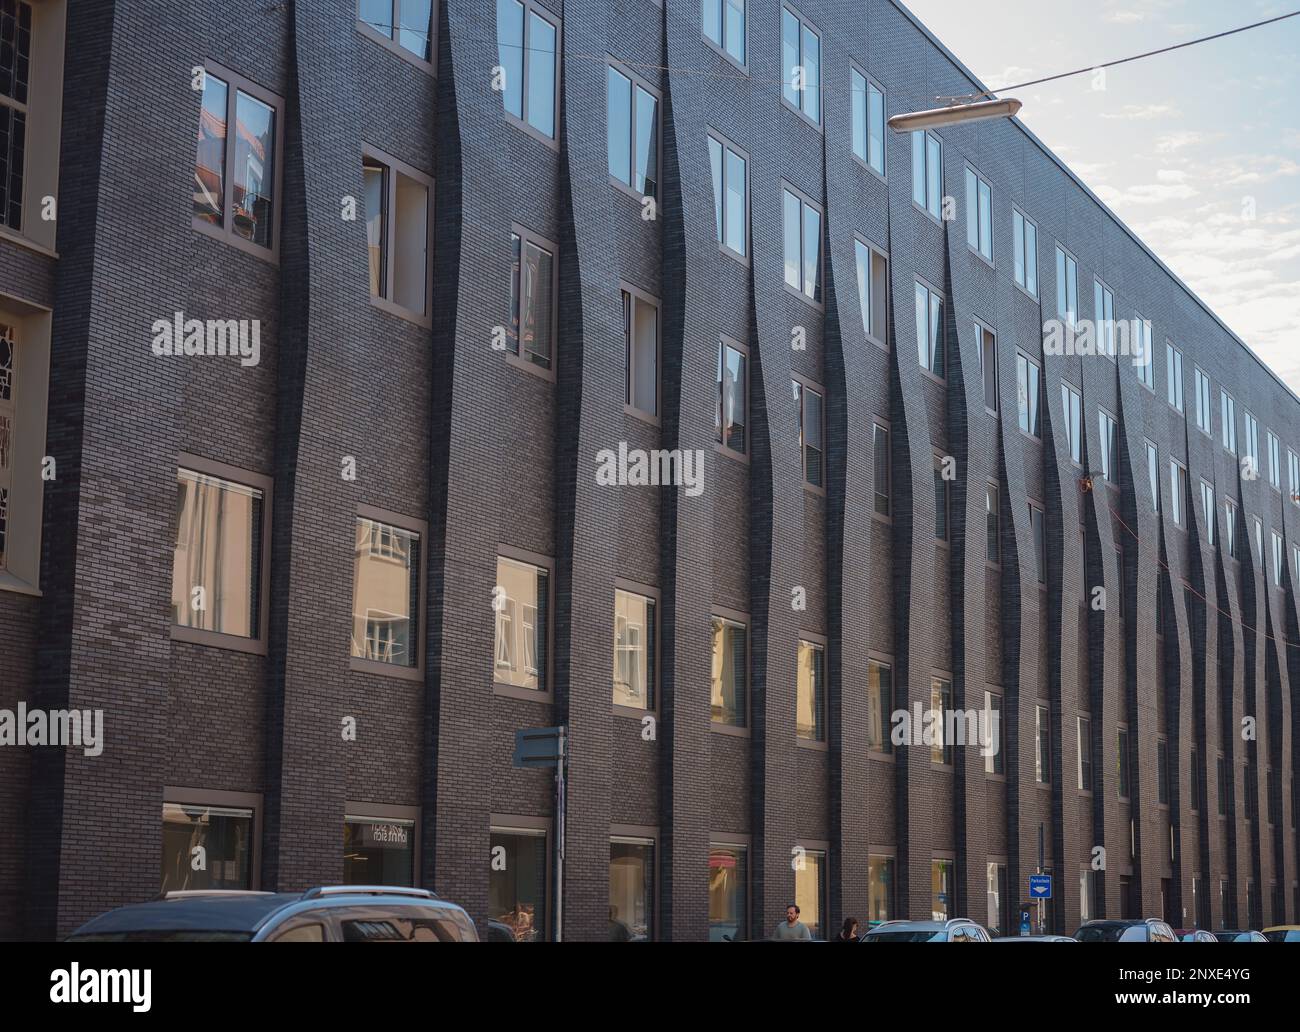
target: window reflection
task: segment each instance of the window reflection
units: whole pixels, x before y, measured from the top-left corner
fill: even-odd
[[[250,638],[257,636],[259,626],[262,507],[263,494],[261,490],[181,468],[177,473],[177,534],[174,551],[172,593],[172,618],[175,625]]]
[[[251,889],[251,848],[253,828],[253,811],[249,809],[164,802],[161,892],[206,889]]]
[[[518,942],[548,941],[549,937],[546,900],[547,856],[547,833],[541,830],[493,828],[490,835],[491,857],[490,861],[488,909],[491,923],[497,926],[494,931],[507,934]]]
[[[648,839],[626,838],[613,838],[610,845],[609,940],[618,942],[647,941],[653,938],[654,886],[653,841]]]
[[[495,652],[494,665],[496,682],[539,691],[546,691],[547,612],[549,601],[549,575],[546,570],[523,562],[498,557],[495,611]]]
[[[365,518],[356,520],[356,541],[354,553],[354,589],[351,655],[357,658],[404,667],[417,667],[418,658],[412,634],[412,618],[418,612],[419,568],[419,537],[417,533]]]
[[[739,845],[715,845],[710,848],[709,863],[709,941],[742,941],[748,937],[747,848]]]

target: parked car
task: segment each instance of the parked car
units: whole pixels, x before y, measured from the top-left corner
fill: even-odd
[[[1269,941],[1261,932],[1249,930],[1220,930],[1213,933],[1219,942],[1265,942]]]
[[[1262,934],[1266,941],[1273,942],[1300,942],[1300,925],[1280,925],[1264,929]]]
[[[1075,932],[1075,938],[1081,942],[1173,942],[1178,941],[1171,927],[1164,920],[1154,919],[1099,919],[1086,922]]]
[[[1218,942],[1218,939],[1210,932],[1200,929],[1176,929],[1175,934],[1178,940],[1184,942]]]
[[[474,924],[461,906],[442,900],[426,889],[351,885],[313,888],[301,893],[220,890],[172,891],[153,901],[120,907],[88,921],[69,936],[71,942],[121,941],[420,942],[478,942]]]
[[[861,938],[861,942],[985,942],[992,941],[986,930],[980,925],[968,919],[961,918],[938,921],[915,921],[899,920],[885,921],[873,927]]]
[[[1060,935],[1046,934],[1042,935],[1010,936],[993,938],[992,942],[1077,942],[1078,940],[1070,936]]]

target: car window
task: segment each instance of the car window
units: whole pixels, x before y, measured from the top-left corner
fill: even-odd
[[[275,942],[325,942],[324,927],[319,923],[304,923],[294,925],[273,935],[268,941]]]
[[[457,942],[465,940],[462,931],[451,917],[433,912],[411,908],[394,909],[374,908],[340,908],[338,916],[343,942]]]

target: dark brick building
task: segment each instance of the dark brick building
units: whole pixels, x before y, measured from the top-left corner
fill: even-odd
[[[347,880],[415,882],[463,904],[483,927],[524,938],[549,934],[555,805],[547,772],[511,768],[514,730],[565,724],[570,740],[564,937],[765,935],[793,897],[823,933],[843,917],[961,915],[1006,928],[1043,853],[1057,886],[1047,924],[1070,932],[1082,916],[1154,915],[1185,925],[1256,927],[1298,918],[1296,809],[1300,443],[1298,399],[1021,124],[998,120],[900,136],[883,119],[981,88],[962,65],[893,0],[212,0],[0,0],[0,161],[0,360],[0,710],[102,712],[102,749],[11,743],[0,746],[0,937],[53,938],[107,908],[180,886],[295,888]],[[1002,712],[1001,748],[890,746],[890,713],[928,707]],[[1107,318],[1148,327],[1150,362],[1045,347],[1045,328],[1063,316],[1078,330]],[[676,487],[637,484],[636,454],[676,451]]]

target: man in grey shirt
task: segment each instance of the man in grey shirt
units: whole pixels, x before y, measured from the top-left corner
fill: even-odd
[[[781,941],[811,941],[812,937],[809,928],[799,920],[800,908],[792,903],[786,909],[785,921],[778,924],[773,935],[774,940]]]

